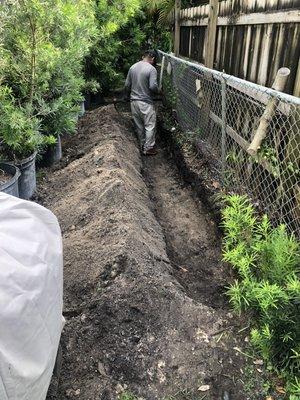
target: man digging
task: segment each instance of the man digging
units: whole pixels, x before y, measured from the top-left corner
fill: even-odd
[[[153,99],[153,95],[159,93],[159,90],[157,80],[157,72],[154,66],[156,56],[155,51],[149,50],[144,53],[142,61],[139,61],[130,67],[125,84],[125,89],[128,95],[130,94],[131,110],[143,155],[154,155],[158,153],[155,147],[156,121],[156,113]]]

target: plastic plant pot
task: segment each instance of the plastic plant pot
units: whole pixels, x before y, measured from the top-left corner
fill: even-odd
[[[62,156],[62,151],[61,138],[58,134],[56,144],[47,146],[46,151],[41,155],[41,159],[39,160],[38,161],[38,167],[50,167],[61,160]]]
[[[85,103],[86,102],[82,101],[80,103],[80,108],[79,117],[83,117],[85,113]]]
[[[0,163],[0,169],[4,171],[4,172],[12,177],[9,180],[4,183],[0,184],[0,191],[13,196],[18,197],[19,197],[19,194],[18,181],[21,174],[19,169],[14,165],[5,163]]]
[[[35,162],[37,153],[35,151],[31,156],[27,158],[13,163],[17,167],[18,167],[21,173],[19,180],[19,198],[27,200],[31,199],[36,189],[36,173]]]

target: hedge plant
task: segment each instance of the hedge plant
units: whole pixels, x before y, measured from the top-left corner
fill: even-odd
[[[284,225],[280,225],[274,228],[266,215],[260,217],[256,215],[255,210],[246,196],[231,195],[226,197],[227,205],[223,212],[223,225],[225,234],[224,238],[223,255],[224,260],[230,263],[237,271],[239,278],[228,288],[228,294],[233,308],[239,313],[250,310],[255,319],[251,333],[251,339],[254,346],[258,349],[268,365],[275,370],[287,380],[287,389],[291,395],[290,399],[295,399],[300,393],[300,382],[299,378],[300,364],[300,251],[299,243],[294,235],[287,232]]]
[[[51,68],[53,52],[49,49],[43,27],[46,22],[46,14],[42,3],[36,0],[20,1],[9,0],[1,3],[0,10],[0,15],[3,26],[1,33],[1,38],[3,67],[0,72],[1,96],[1,148],[2,158],[23,158],[28,156],[42,145],[43,139],[39,131],[39,121],[36,114],[36,103],[38,94],[47,90],[47,72]]]
[[[172,36],[170,32],[170,24],[158,25],[159,13],[154,11],[145,0],[130,0],[112,1],[102,0],[97,2],[97,10],[96,15],[99,32],[98,38],[91,50],[90,56],[87,57],[86,64],[86,75],[87,79],[91,79],[99,84],[99,91],[103,93],[121,86],[130,66],[134,63],[140,60],[144,50],[150,48],[157,48],[167,51],[171,49]]]
[[[78,102],[82,99],[82,90],[84,85],[83,74],[83,63],[93,39],[96,35],[96,27],[94,17],[94,2],[87,0],[8,0],[0,4],[0,16],[3,29],[0,30],[0,44],[2,59],[0,75],[2,116],[0,136],[2,158],[22,158],[39,149],[44,145],[55,142],[55,135],[67,131],[74,130],[77,114],[79,110]]]
[[[52,73],[49,80],[49,90],[46,96],[43,98],[44,104],[50,106],[50,112],[43,117],[42,122],[42,131],[47,134],[57,135],[66,132],[71,132],[75,130],[76,123],[79,109],[79,102],[83,100],[83,92],[87,84],[84,79],[84,62],[94,41],[97,37],[97,32],[95,16],[95,7],[94,2],[88,0],[72,1],[65,1],[59,0],[56,12],[50,38],[59,54],[58,62],[54,66]]]
[[[96,16],[98,31],[98,37],[93,46],[89,55],[86,60],[86,75],[87,79],[91,79],[98,82],[100,92],[106,92],[120,85],[122,81],[122,75],[116,68],[123,47],[130,47],[130,43],[122,41],[118,34],[125,27],[129,20],[135,16],[139,12],[141,5],[141,0],[99,0],[95,2],[96,6]],[[131,47],[131,51],[135,52],[136,48]]]

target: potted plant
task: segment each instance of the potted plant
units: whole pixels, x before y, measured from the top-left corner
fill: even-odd
[[[21,198],[28,199],[33,195],[36,186],[35,167],[35,158],[38,148],[43,144],[44,140],[39,131],[39,123],[37,119],[29,115],[27,110],[19,106],[13,97],[9,88],[5,86],[0,86],[0,111],[1,115],[0,122],[0,160],[13,164],[20,169],[21,175],[19,179],[19,194]]]
[[[66,3],[59,0],[55,0],[51,2],[8,0],[0,4],[1,25],[0,34],[0,84],[6,91],[6,103],[7,111],[2,122],[1,143],[1,149],[2,157],[13,161],[20,166],[22,175],[20,182],[28,183],[28,177],[23,171],[29,169],[31,178],[35,179],[35,158],[37,151],[44,147],[48,148],[55,145],[57,157],[61,156],[59,135],[68,131],[74,131],[79,110],[78,103],[83,85],[83,76],[82,66],[83,60],[88,51],[96,31],[94,20],[94,5],[84,0]],[[32,196],[35,186],[33,182],[25,193],[21,189],[21,195],[28,199]]]
[[[56,15],[54,25],[50,35],[50,39],[56,50],[59,55],[54,63],[48,82],[48,89],[42,98],[42,102],[46,105],[45,109],[49,111],[41,115],[41,130],[44,136],[55,137],[55,143],[52,141],[45,149],[42,162],[43,165],[51,165],[59,160],[62,156],[61,145],[61,135],[75,132],[78,119],[84,112],[84,106],[82,93],[85,83],[83,77],[83,62],[96,34],[96,27],[94,19],[94,7],[93,3],[88,4],[83,0],[76,3],[69,4],[68,8],[62,8],[60,13]]]
[[[39,164],[43,167],[49,167],[59,161],[62,157],[61,135],[75,132],[78,113],[78,105],[67,96],[61,95],[58,99],[53,99],[49,104],[51,111],[49,114],[44,116],[41,120],[41,131],[45,139],[46,146],[42,149],[41,154],[42,158]]]
[[[91,96],[97,94],[100,89],[100,84],[94,79],[88,79],[90,80],[86,80],[82,89],[82,94],[84,99],[83,102],[82,111],[84,110],[83,116],[84,114],[86,109],[88,109],[91,105]]]
[[[8,0],[0,4],[0,11],[3,28],[0,32],[0,38],[2,62],[2,67],[0,73],[0,108],[1,112],[0,131],[1,142],[0,147],[0,158],[13,163],[20,169],[21,175],[19,181],[19,193],[21,198],[30,199],[35,191],[36,185],[35,160],[37,152],[48,139],[43,137],[39,131],[40,98],[47,90],[48,74],[52,67],[56,54],[47,41],[47,36],[44,28],[46,24],[46,11],[42,3],[34,0],[29,0],[25,2]]]

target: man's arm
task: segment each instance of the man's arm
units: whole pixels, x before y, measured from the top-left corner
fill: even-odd
[[[151,69],[149,80],[149,87],[151,91],[155,94],[158,94],[159,92],[158,84],[157,79],[157,71],[153,66],[153,69]]]
[[[129,69],[125,83],[125,92],[127,97],[131,96],[130,95],[132,83],[131,74],[131,69]]]

